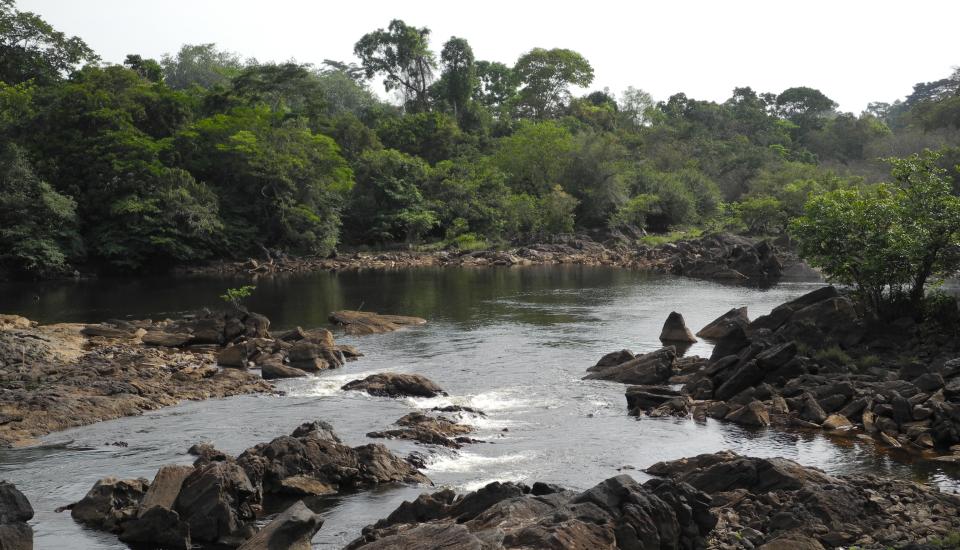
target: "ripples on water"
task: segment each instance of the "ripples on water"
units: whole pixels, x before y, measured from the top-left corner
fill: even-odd
[[[125,549],[114,537],[81,528],[53,509],[81,498],[97,479],[109,475],[151,478],[161,464],[193,462],[184,451],[198,441],[208,441],[231,454],[290,431],[301,422],[316,418],[329,421],[349,445],[365,444],[367,432],[384,428],[411,410],[456,404],[485,410],[487,417],[464,414],[459,419],[476,427],[474,436],[489,442],[470,445],[458,452],[440,448],[430,456],[426,473],[435,483],[468,492],[495,480],[546,481],[583,489],[622,471],[645,480],[640,469],[658,461],[725,449],[760,456],[783,456],[836,473],[882,472],[956,488],[955,478],[935,466],[911,466],[858,441],[832,441],[819,434],[745,430],[733,425],[666,418],[637,420],[626,415],[624,385],[579,379],[602,354],[625,347],[637,353],[657,349],[660,327],[670,310],[680,311],[694,331],[733,307],[747,305],[753,318],[817,285],[791,282],[768,290],[728,287],[711,283],[611,269],[580,267],[538,267],[515,269],[459,269],[327,274],[261,279],[249,307],[272,318],[274,328],[324,326],[330,310],[353,308],[426,317],[429,325],[395,333],[363,337],[338,336],[339,341],[358,345],[367,356],[323,376],[280,382],[286,396],[249,396],[184,404],[143,415],[60,432],[45,438],[46,448],[0,451],[0,476],[11,480],[28,495],[37,512],[34,521],[37,548]],[[118,317],[162,317],[201,306],[215,306],[222,289],[242,283],[235,279],[163,279],[79,284],[0,287],[0,311],[15,312],[44,321],[90,321]],[[358,535],[361,528],[429,488],[396,486],[324,500],[325,524],[314,540],[315,548],[338,548]],[[349,380],[388,370],[425,374],[451,394],[431,399],[386,399],[338,389]],[[384,441],[397,453],[426,448],[402,441]],[[698,342],[687,353],[709,355],[710,345]],[[118,439],[129,443],[125,449],[108,445]]]

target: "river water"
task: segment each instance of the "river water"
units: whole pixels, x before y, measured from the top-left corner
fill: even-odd
[[[0,477],[15,482],[37,509],[33,524],[37,549],[125,549],[113,536],[82,528],[53,509],[81,498],[97,479],[107,476],[151,478],[161,464],[193,462],[185,452],[192,444],[206,440],[231,454],[288,432],[304,421],[320,418],[331,423],[348,445],[367,444],[366,432],[385,429],[398,418],[416,409],[448,404],[466,405],[487,411],[486,418],[466,417],[484,442],[457,451],[433,450],[426,473],[436,485],[471,491],[495,480],[547,481],[582,490],[622,471],[645,480],[640,469],[658,461],[725,449],[758,456],[782,456],[835,473],[862,472],[886,473],[957,489],[957,473],[879,452],[870,443],[831,440],[814,433],[787,433],[771,430],[748,431],[729,424],[673,419],[637,419],[627,416],[623,384],[580,380],[587,368],[606,352],[627,348],[637,353],[657,349],[660,326],[671,309],[681,312],[694,331],[733,307],[748,306],[751,318],[768,312],[778,304],[816,288],[820,283],[784,283],[766,291],[625,270],[576,266],[323,273],[260,279],[248,307],[270,317],[274,329],[323,326],[330,311],[345,308],[420,316],[429,320],[428,325],[388,334],[357,337],[338,335],[338,342],[358,345],[366,356],[340,370],[278,384],[286,396],[252,396],[188,403],[141,415],[47,435],[43,447],[0,451]],[[216,306],[223,289],[250,282],[224,278],[169,278],[0,286],[0,310],[45,322],[102,320],[110,318],[160,318],[204,306]],[[314,539],[315,548],[340,548],[368,525],[429,488],[400,485],[338,497],[321,503],[325,524]],[[449,398],[393,400],[338,390],[348,380],[385,370],[424,374],[449,392]],[[395,452],[429,451],[412,443],[386,441]],[[710,345],[698,342],[689,354],[709,355]],[[127,442],[126,448],[109,445],[115,441]]]

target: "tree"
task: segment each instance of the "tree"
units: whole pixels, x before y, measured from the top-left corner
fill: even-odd
[[[350,229],[356,237],[371,243],[380,243],[404,240],[411,242],[418,240],[424,233],[438,223],[435,213],[429,209],[420,191],[430,174],[430,166],[421,160],[392,149],[365,152],[356,164],[356,185],[351,196],[349,209]]]
[[[490,109],[496,110],[509,104],[516,96],[519,84],[515,73],[511,68],[500,62],[479,61],[475,62],[478,83],[474,91],[474,99]]]
[[[836,111],[837,104],[817,89],[806,87],[796,87],[785,90],[776,97],[776,111],[780,116],[796,125],[798,130],[797,134],[800,141],[804,139],[808,133],[821,128],[825,119]]]
[[[7,273],[27,277],[47,277],[63,273],[68,267],[68,260],[77,253],[79,244],[75,236],[75,202],[70,198],[58,193],[36,176],[22,149],[14,144],[7,144],[0,152],[0,218],[3,222],[0,226],[0,275]]]
[[[440,79],[437,83],[440,95],[453,112],[455,118],[459,121],[464,115],[474,90],[478,84],[473,52],[467,41],[461,38],[453,37],[444,44],[441,54],[441,60],[443,71]]]
[[[520,89],[518,101],[521,112],[536,119],[542,119],[558,113],[570,98],[569,85],[584,87],[588,86],[593,80],[594,72],[588,61],[577,52],[567,49],[550,49],[536,48],[519,57],[513,70],[517,78],[524,86]]]
[[[161,59],[165,84],[174,89],[186,89],[197,86],[205,89],[209,89],[217,85],[226,85],[231,78],[238,75],[245,65],[238,54],[218,49],[214,43],[204,44],[184,44],[175,56],[168,54],[163,55]]]
[[[123,64],[126,67],[134,71],[141,77],[152,82],[161,82],[163,79],[163,70],[159,63],[153,59],[143,59],[140,55],[130,54],[126,58]]]
[[[746,226],[749,232],[755,235],[767,235],[780,232],[784,229],[787,219],[782,205],[776,198],[768,196],[758,196],[745,199],[734,206],[735,211]]]
[[[396,149],[405,153],[423,158],[432,164],[453,157],[457,148],[463,137],[456,121],[447,114],[435,112],[423,112],[384,119],[377,129],[377,135],[385,147]]]
[[[561,234],[573,232],[575,220],[575,212],[578,202],[575,198],[565,192],[559,185],[555,185],[549,192],[541,197],[539,201],[539,229],[550,234]]]
[[[649,93],[630,85],[622,94],[618,102],[619,110],[635,127],[640,127],[648,122],[648,115],[647,111],[653,107],[654,103]]]
[[[801,256],[813,265],[821,268],[833,280],[854,286],[857,295],[874,314],[885,317],[898,315],[905,304],[914,315],[920,312],[927,280],[937,273],[951,273],[960,267],[960,258],[955,250],[960,243],[960,198],[951,194],[950,183],[936,163],[939,156],[931,151],[901,159],[889,159],[895,182],[868,189],[839,190],[811,197],[805,208],[805,215],[791,222],[791,232],[799,242]]]
[[[39,84],[49,84],[60,79],[83,63],[96,63],[100,59],[85,42],[77,37],[70,37],[56,30],[39,16],[30,12],[22,12],[15,9],[13,0],[0,0],[0,81],[13,85],[32,80]]]
[[[571,160],[570,154],[574,147],[573,136],[567,129],[553,121],[534,122],[522,121],[514,134],[500,139],[493,156],[494,164],[509,175],[511,188],[516,192],[539,196],[548,192],[556,184],[560,182]]]
[[[333,250],[339,239],[340,209],[353,184],[353,174],[332,138],[314,132],[295,121],[283,121],[281,116],[264,106],[235,108],[229,112],[199,120],[176,137],[176,149],[182,166],[214,189],[220,198],[220,213],[225,225],[226,245],[233,255],[244,254],[263,246],[308,254],[326,254]]]
[[[429,48],[429,29],[409,26],[401,20],[392,20],[386,30],[380,29],[364,35],[354,46],[354,52],[361,61],[367,78],[380,74],[384,75],[383,85],[387,92],[399,88],[405,99],[405,106],[416,111],[426,111],[429,103],[428,91],[436,65],[435,56]]]

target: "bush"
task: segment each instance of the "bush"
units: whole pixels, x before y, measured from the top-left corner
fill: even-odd
[[[777,234],[782,232],[786,229],[787,218],[782,205],[776,198],[768,196],[748,198],[739,203],[735,204],[734,208],[749,232],[755,235],[762,235]]]

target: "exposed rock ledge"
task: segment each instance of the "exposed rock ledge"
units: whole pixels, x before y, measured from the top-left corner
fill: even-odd
[[[912,482],[865,476],[832,476],[789,460],[742,457],[728,451],[655,464],[646,471],[660,477],[641,484],[626,475],[611,478],[582,493],[547,484],[492,483],[477,491],[460,496],[447,489],[402,504],[386,518],[364,529],[362,535],[346,547],[353,550],[456,548],[461,549],[593,548],[642,550],[677,549],[737,549],[742,548],[814,550],[839,547],[884,548],[909,544],[938,544],[955,535],[960,527],[960,497]]]

